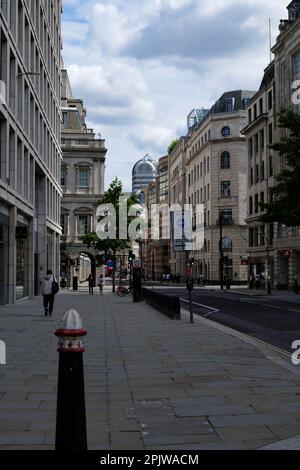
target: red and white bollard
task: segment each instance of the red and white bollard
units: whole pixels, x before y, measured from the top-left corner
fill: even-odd
[[[87,450],[86,414],[85,409],[84,375],[83,368],[83,352],[85,351],[83,339],[88,332],[82,328],[82,320],[78,313],[74,310],[70,310],[63,316],[63,328],[57,330],[55,334],[58,338],[59,365],[58,380],[57,405],[56,430],[56,437],[55,450]]]

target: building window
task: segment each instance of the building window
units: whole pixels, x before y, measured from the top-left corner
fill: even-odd
[[[260,246],[265,246],[265,227],[264,225],[260,227],[260,232],[259,230],[260,236],[259,234],[260,240]]]
[[[261,163],[261,180],[262,182],[265,178],[265,163],[263,160]]]
[[[253,155],[253,140],[251,137],[248,142],[248,146],[249,156],[252,157]]]
[[[231,197],[231,182],[229,181],[222,181],[221,184],[221,197]]]
[[[254,229],[254,246],[257,247],[259,246],[259,229],[260,228],[256,227]]]
[[[226,99],[226,112],[230,112],[229,113],[234,111],[235,98],[233,97],[231,97]]]
[[[233,248],[233,244],[231,238],[227,237],[224,237],[223,240],[223,244],[222,242],[223,247],[223,251],[228,252],[232,252]]]
[[[260,181],[259,168],[259,164],[256,164],[256,172],[255,181],[257,185]]]
[[[263,113],[263,100],[262,97],[259,101],[259,112],[261,116]]]
[[[261,151],[263,152],[265,148],[265,134],[264,129],[260,131],[260,143]]]
[[[268,97],[268,110],[270,111],[273,107],[273,94],[272,89],[270,92],[269,90]]]
[[[63,112],[62,115],[62,126],[65,126],[63,127],[67,126],[68,122],[68,114],[67,112]]]
[[[79,172],[78,184],[80,188],[88,188],[89,186],[89,172],[90,174],[89,168],[81,168],[80,167]]]
[[[90,216],[88,215],[79,215],[78,218],[78,234],[81,235],[85,235],[89,233],[89,226]]]
[[[273,164],[273,156],[270,156],[269,159],[269,176],[272,177],[274,173]]]
[[[219,211],[219,221],[222,221],[222,224],[225,225],[229,225],[233,224],[233,214],[232,209],[224,209]]]
[[[249,215],[253,215],[253,197],[250,197],[249,200]]]
[[[66,168],[67,167],[63,166],[61,168],[61,186],[64,187],[66,186]]]
[[[231,131],[230,127],[226,126],[224,127],[223,127],[221,132],[223,137],[227,137],[230,136],[231,132]]]
[[[255,213],[258,213],[259,211],[259,202],[258,195],[255,195]]]
[[[273,128],[272,124],[273,123],[269,124],[269,143],[270,145],[273,144]]]
[[[229,152],[226,151],[221,154],[221,169],[230,169],[230,156]]]
[[[254,230],[255,229],[251,228],[249,230],[249,247],[253,247],[254,245]]]
[[[61,221],[62,235],[67,235],[67,218],[66,214],[61,214]]]
[[[259,150],[259,136],[257,133],[255,136],[255,153],[258,154]]]

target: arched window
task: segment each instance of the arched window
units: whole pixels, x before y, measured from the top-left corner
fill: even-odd
[[[229,152],[225,151],[221,153],[221,169],[230,169],[230,156]]]
[[[233,246],[231,238],[227,237],[224,237],[223,240],[223,251],[232,252]]]

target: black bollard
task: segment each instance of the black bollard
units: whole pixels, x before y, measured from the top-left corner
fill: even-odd
[[[57,405],[56,430],[56,435],[55,450],[69,451],[72,450],[87,450],[87,440],[84,383],[83,360],[83,354],[84,350],[83,338],[88,332],[82,328],[81,318],[75,310],[71,310],[65,314],[63,321],[64,325],[64,329],[59,329],[54,333],[58,338],[59,365],[58,380]]]
[[[135,303],[140,302],[143,300],[142,283],[142,273],[140,268],[135,268],[137,269],[133,269],[133,302]]]
[[[194,282],[192,278],[188,278],[186,282],[186,287],[189,293],[189,302],[190,318],[190,322],[193,323],[194,323],[193,309],[192,302],[192,292],[194,288]]]

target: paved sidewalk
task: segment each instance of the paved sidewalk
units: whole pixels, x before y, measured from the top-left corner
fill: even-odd
[[[132,298],[121,299],[109,293],[103,297],[77,293],[64,293],[57,296],[54,320],[43,317],[40,299],[20,303],[12,307],[0,307],[0,339],[7,342],[7,366],[0,366],[0,449],[54,449],[57,372],[58,366],[57,342],[54,332],[66,310],[74,306],[83,317],[83,324],[88,330],[84,359],[89,449],[109,450],[140,449],[150,450],[171,449],[197,450],[206,449],[256,449],[275,443],[283,448],[278,441],[300,435],[300,367],[292,366],[290,360],[251,341],[244,340],[237,334],[230,333],[223,327],[198,317],[192,326],[184,315],[181,321],[172,321],[144,304],[132,304]],[[293,439],[293,448],[300,448],[299,440]]]

